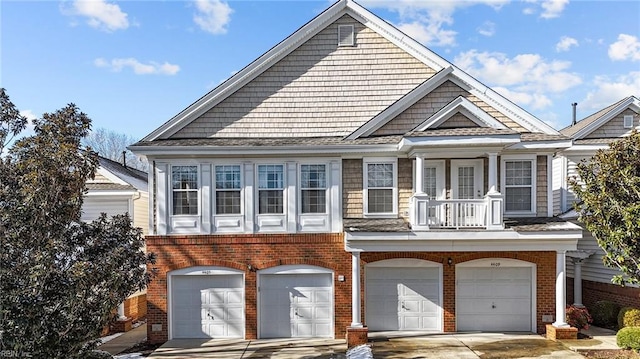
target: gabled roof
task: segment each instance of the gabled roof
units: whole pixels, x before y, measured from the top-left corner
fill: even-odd
[[[144,138],[142,142],[159,140],[168,138],[240,89],[303,44],[312,37],[344,15],[349,15],[415,58],[436,71],[449,68],[447,78],[465,86],[473,95],[506,115],[524,128],[532,132],[542,132],[557,135],[557,131],[464,72],[408,36],[351,0],[340,0],[230,78],[169,120]],[[377,115],[372,127],[379,127],[390,120],[392,114],[397,114],[397,110],[410,105],[420,98],[419,94],[429,90],[430,86],[421,85],[393,105],[393,109],[385,112],[385,116]],[[362,136],[354,133],[348,137],[352,139]]]
[[[469,100],[464,97],[459,96],[415,128],[414,131],[423,131],[430,128],[436,128],[457,113],[462,113],[471,121],[482,127],[490,127],[502,129],[508,128],[505,125],[498,121]]]
[[[629,107],[633,108],[636,112],[640,111],[640,100],[636,97],[632,95],[606,107],[588,116],[574,124],[559,131],[564,135],[570,137],[576,140],[582,139],[598,128],[606,123],[613,118],[618,115]]]
[[[100,156],[98,157],[99,165],[98,171],[97,172],[115,182],[110,184],[106,183],[93,183],[87,184],[87,188],[91,190],[104,189],[112,190],[121,189],[136,189],[140,191],[147,192],[148,190],[148,176],[146,172],[137,169],[122,165],[121,163]]]

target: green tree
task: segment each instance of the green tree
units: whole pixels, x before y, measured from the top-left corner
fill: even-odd
[[[28,356],[39,358],[86,358],[95,347],[102,328],[114,317],[113,310],[128,296],[147,285],[151,276],[146,267],[154,262],[153,256],[143,253],[143,238],[140,230],[134,227],[126,214],[108,219],[104,215],[91,223],[82,223],[80,219],[86,180],[92,178],[97,166],[97,155],[89,149],[82,147],[81,141],[90,129],[90,119],[74,105],[70,105],[34,121],[34,135],[18,139],[0,159],[0,287],[0,350],[15,356]],[[16,136],[25,124],[3,89],[1,93],[3,107],[0,128],[10,129],[6,132]]]
[[[578,176],[570,180],[571,187],[582,202],[575,206],[579,214],[579,219],[594,236],[605,253],[603,261],[606,266],[620,270],[624,274],[613,277],[613,282],[619,285],[640,283],[640,132],[634,130],[631,135],[612,143],[608,150],[599,150],[591,160],[582,162],[577,166]]]

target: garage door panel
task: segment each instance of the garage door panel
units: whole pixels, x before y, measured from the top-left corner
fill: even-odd
[[[456,273],[457,280],[456,293],[456,305],[457,329],[461,331],[471,330],[490,331],[531,331],[532,291],[531,287],[532,275],[532,267],[516,267],[482,268],[464,267],[458,269]]]
[[[366,322],[371,330],[440,330],[440,269],[436,267],[372,267],[366,269]]]
[[[230,274],[228,275],[211,275],[185,276],[177,275],[172,278],[172,338],[234,338],[243,337],[244,325],[244,299],[243,278],[242,274]]]
[[[333,295],[332,274],[328,273],[314,274],[265,274],[260,276],[260,337],[265,338],[290,337],[333,337],[333,316],[332,312],[333,304]]]

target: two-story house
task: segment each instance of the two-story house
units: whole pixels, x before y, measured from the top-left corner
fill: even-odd
[[[175,338],[219,338],[348,337],[349,346],[366,339],[367,331],[506,331],[545,332],[545,324],[565,329],[565,252],[575,249],[582,232],[578,226],[552,218],[551,164],[553,153],[572,144],[566,137],[351,0],[340,0],[239,72],[129,148],[149,159],[152,215],[148,249],[157,254],[158,276],[148,288],[148,338],[156,343]]]
[[[81,220],[88,222],[94,220],[104,213],[109,217],[115,215],[129,213],[134,226],[142,229],[143,234],[147,235],[149,226],[149,202],[147,173],[103,157],[98,157],[99,165],[93,179],[86,182],[87,192],[84,197]],[[117,308],[119,320],[114,326],[114,331],[127,331],[132,322],[146,317],[146,291],[140,291],[130,296]]]
[[[609,148],[610,143],[630,134],[633,129],[640,130],[640,100],[635,96],[629,96],[594,113],[559,131],[564,135],[573,139],[573,145],[569,148],[560,151],[554,159],[554,212],[569,220],[577,222],[577,213],[573,208],[574,202],[580,202],[568,185],[568,179],[578,175],[576,168],[577,164],[594,156],[597,150]],[[617,270],[606,267],[602,264],[603,251],[589,231],[585,230],[582,238],[578,243],[578,251],[569,253],[570,259],[567,270],[570,301],[579,305],[584,304],[589,307],[599,300],[611,300],[622,306],[640,306],[640,288],[633,286],[622,287],[611,283],[612,277],[621,273]]]

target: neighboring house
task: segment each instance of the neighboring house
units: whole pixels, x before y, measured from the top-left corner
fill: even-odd
[[[124,165],[118,162],[99,156],[99,166],[93,180],[89,180],[86,185],[88,190],[84,199],[81,220],[86,221],[92,221],[99,217],[102,212],[108,216],[129,213],[132,219],[133,225],[142,229],[145,236],[148,232],[149,224],[149,214],[148,175],[144,172]],[[118,313],[121,318],[125,317],[134,321],[145,317],[147,311],[146,290],[132,295],[118,308]]]
[[[148,288],[148,337],[153,343],[175,338],[218,338],[347,337],[349,346],[366,339],[367,331],[507,331],[544,332],[546,323],[565,329],[565,251],[576,249],[581,227],[552,217],[551,164],[553,153],[572,145],[569,139],[354,2],[341,0],[209,93],[129,148],[150,162],[153,213],[147,247],[157,254],[158,275]]]
[[[558,153],[554,161],[554,213],[561,214],[561,217],[577,222],[577,214],[573,209],[573,205],[577,200],[574,194],[568,185],[568,180],[577,175],[576,165],[583,160],[587,160],[594,156],[597,150],[608,148],[611,142],[628,135],[634,128],[640,130],[640,100],[634,96],[629,96],[561,130],[562,134],[573,139],[573,146]],[[579,304],[584,304],[589,307],[598,300],[612,300],[623,306],[640,306],[640,288],[633,286],[622,287],[611,283],[612,277],[621,273],[614,269],[605,267],[602,262],[603,252],[589,231],[584,230],[583,238],[578,242],[578,252],[570,254],[575,264],[567,267],[568,282],[569,288],[575,290],[568,292],[570,301]],[[582,278],[579,285],[574,285],[574,278]]]

